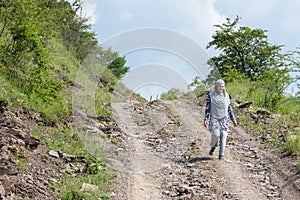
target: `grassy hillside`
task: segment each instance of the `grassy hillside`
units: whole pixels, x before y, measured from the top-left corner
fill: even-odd
[[[253,83],[247,80],[237,80],[227,85],[227,89],[229,93],[233,96],[233,101],[239,101],[243,103],[253,102],[252,106],[244,111],[244,113],[240,112],[239,117],[240,124],[250,130],[255,134],[264,135],[268,135],[268,142],[279,150],[283,151],[287,151],[294,155],[298,161],[300,167],[300,162],[299,158],[300,154],[300,126],[299,122],[300,118],[300,100],[299,96],[295,96],[287,95],[282,98],[275,109],[268,115],[264,117],[257,114],[257,110],[266,110],[264,101],[268,94],[259,87],[256,86],[260,84],[257,82]],[[268,118],[273,119],[271,124],[263,120],[255,119],[255,117]]]
[[[99,116],[111,118],[112,114],[109,106],[116,83],[129,69],[125,65],[125,59],[110,51],[103,50],[96,42],[95,35],[91,30],[85,19],[76,14],[81,5],[71,5],[68,1],[62,0],[41,1],[37,0],[15,0],[13,1],[0,1],[0,72],[1,90],[0,100],[6,102],[9,110],[15,110],[21,113],[26,113],[35,123],[25,124],[34,136],[47,145],[48,148],[63,153],[84,157],[87,161],[88,167],[85,172],[74,176],[66,174],[54,185],[49,186],[56,194],[58,198],[67,199],[108,199],[114,177],[114,173],[106,167],[102,157],[95,152],[91,152],[82,141],[80,135],[75,126],[72,115],[73,109],[74,92],[84,92],[89,89],[78,81],[79,74],[84,71],[86,80],[96,84],[92,99],[95,113]],[[79,192],[83,182],[98,186],[99,191]],[[100,60],[95,58],[96,54],[101,56]],[[89,63],[92,59],[95,63]],[[112,62],[116,59],[120,62]],[[89,56],[94,56],[90,60]]]

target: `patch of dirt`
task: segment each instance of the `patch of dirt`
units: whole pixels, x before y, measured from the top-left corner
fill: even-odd
[[[174,101],[156,101],[145,103],[134,102],[118,103],[112,105],[118,126],[123,133],[123,138],[126,143],[126,148],[120,148],[114,164],[115,168],[118,172],[118,177],[121,183],[112,195],[112,199],[116,200],[167,199],[177,200],[192,199],[196,200],[203,199],[300,199],[299,177],[295,160],[291,157],[282,155],[261,142],[260,138],[254,136],[240,128],[231,127],[225,152],[225,160],[218,160],[217,148],[215,155],[209,157],[208,153],[210,146],[210,133],[203,126],[204,107],[190,100],[176,100]]]

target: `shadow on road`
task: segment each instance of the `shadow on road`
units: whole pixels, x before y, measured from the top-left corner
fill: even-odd
[[[178,159],[174,158],[169,158],[169,160],[173,161],[171,162],[182,163],[186,164],[190,163],[194,163],[203,161],[212,160],[213,160],[213,158],[207,157],[198,157],[194,158],[183,160]]]

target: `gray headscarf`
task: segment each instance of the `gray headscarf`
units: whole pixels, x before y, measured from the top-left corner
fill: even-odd
[[[219,80],[215,82],[215,90],[212,92],[210,92],[211,102],[210,109],[210,113],[211,117],[217,119],[221,119],[227,116],[228,114],[228,107],[230,103],[229,95],[227,93],[225,89],[225,83],[223,80]],[[224,85],[224,89],[223,92],[219,92],[218,89],[220,85]]]

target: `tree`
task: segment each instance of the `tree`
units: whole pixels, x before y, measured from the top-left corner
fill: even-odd
[[[126,61],[125,57],[118,57],[110,63],[107,68],[111,70],[114,75],[119,79],[120,79],[129,71],[129,67],[125,66],[126,62]]]
[[[237,78],[248,78],[252,81],[259,82],[260,87],[265,91],[265,100],[262,106],[274,108],[281,98],[287,86],[291,84],[291,80],[289,66],[291,65],[290,58],[290,54],[282,54],[281,52],[283,45],[273,45],[268,42],[268,38],[266,34],[267,30],[257,29],[252,29],[248,27],[238,27],[238,23],[241,18],[237,16],[233,21],[227,18],[227,21],[221,25],[214,25],[219,29],[212,35],[212,40],[208,43],[207,48],[215,47],[213,48],[220,51],[219,55],[211,58],[208,62],[213,68],[209,77],[210,79],[214,76],[219,73],[224,80],[228,82],[233,81],[232,77]]]
[[[75,53],[77,58],[83,61],[92,50],[96,47],[97,43],[96,37],[95,33],[91,31],[91,25],[87,23],[88,19],[80,16],[78,13],[82,6],[81,0],[75,0],[72,5],[68,0],[36,0],[39,7],[43,8],[43,13],[40,18],[41,23],[43,20],[47,26],[45,26],[45,30],[52,32],[54,31],[59,34],[67,48]]]
[[[50,59],[52,55],[57,51],[54,42],[62,43],[82,62],[90,52],[94,49],[97,44],[94,33],[90,31],[91,26],[87,24],[87,20],[78,15],[77,11],[81,8],[80,0],[77,0],[72,4],[66,0],[0,0],[0,57],[1,75],[15,87],[21,90],[26,97],[32,101],[36,108],[40,108],[40,104],[44,106],[59,105],[61,109],[66,103],[61,95],[61,90],[64,86],[59,73],[58,67]]]
[[[294,75],[294,80],[297,84],[298,88],[298,90],[296,94],[296,95],[300,95],[300,49],[299,47],[294,51],[293,52],[292,64],[293,63],[292,71]]]
[[[212,37],[212,41],[208,42],[207,48],[215,47],[213,48],[220,51],[220,55],[213,57],[209,60],[209,64],[213,66],[213,70],[217,70],[225,80],[229,74],[226,72],[235,70],[245,75],[245,77],[255,80],[263,75],[272,68],[283,68],[287,67],[286,59],[290,55],[279,53],[282,49],[283,45],[272,45],[268,42],[268,38],[266,34],[267,30],[257,29],[252,29],[248,27],[237,27],[240,18],[236,17],[232,22],[227,17],[227,21],[221,25],[215,25],[218,29]]]
[[[49,45],[49,41],[54,38],[62,41],[70,51],[74,52],[77,58],[83,61],[88,54],[94,49],[97,44],[94,33],[90,32],[91,26],[87,24],[87,19],[79,17],[77,12],[81,7],[80,0],[75,0],[72,5],[66,0],[0,0],[0,62],[7,68],[6,72],[11,80],[17,80],[22,85],[26,84],[29,91],[37,87],[46,87],[51,86],[51,95],[53,89],[51,85],[55,85],[55,88],[61,88],[60,84],[51,77],[54,71],[49,60],[49,56],[53,50]],[[36,91],[43,91],[41,88]]]

